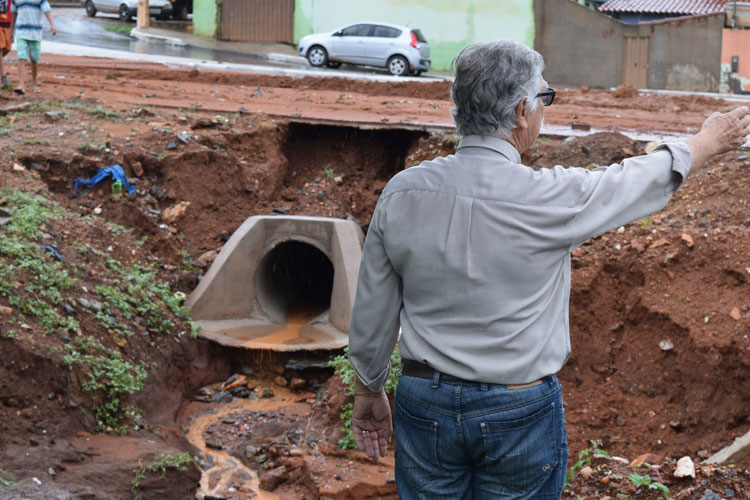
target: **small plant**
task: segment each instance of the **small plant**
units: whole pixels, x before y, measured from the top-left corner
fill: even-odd
[[[12,480],[6,479],[2,476],[5,476],[10,477],[10,473],[7,472],[1,469],[0,470],[0,483],[4,486],[9,487],[13,486],[17,484],[17,482]]]
[[[36,138],[24,138],[22,143],[29,145],[49,145],[49,143],[47,140]]]
[[[649,226],[651,222],[649,218],[644,218],[640,223],[640,227],[645,230],[648,229]]]
[[[347,395],[354,396],[354,380],[355,374],[354,369],[348,356],[348,347],[346,347],[342,355],[337,356],[328,363],[328,367],[333,367],[340,377],[342,381],[348,388]],[[341,406],[340,418],[343,422],[341,429],[345,434],[338,442],[338,447],[342,449],[356,449],[357,446],[353,436],[352,421],[353,403],[347,403]],[[402,362],[400,355],[395,350],[390,356],[391,369],[384,386],[386,393],[394,393],[398,382],[398,374],[401,372]]]
[[[326,164],[328,165],[324,166],[323,171],[324,174],[327,179],[332,179],[338,176],[339,174],[332,168],[330,164]]]
[[[93,151],[94,148],[93,148],[91,144],[87,142],[88,143],[83,143],[78,145],[77,149],[80,153],[87,154]]]
[[[610,456],[607,452],[601,449],[602,443],[599,439],[590,441],[591,447],[583,450],[579,453],[578,460],[571,467],[566,476],[566,485],[574,475],[576,471],[591,463],[592,461],[592,455],[601,455],[609,458]]]
[[[104,347],[92,337],[76,337],[73,344],[64,345],[66,353],[63,357],[63,366],[81,366],[86,372],[86,379],[82,382],[81,386],[84,391],[95,393],[93,409],[97,422],[96,429],[102,433],[110,428],[121,435],[127,433],[127,426],[121,423],[122,416],[136,415],[132,407],[123,406],[123,399],[129,395],[142,390],[146,375],[145,367],[141,364],[137,367],[128,362],[123,360],[120,352]]]
[[[186,112],[191,113],[196,113],[198,110],[199,105],[194,103],[193,102],[186,110]]]
[[[633,472],[628,476],[632,484],[638,489],[645,486],[651,489],[655,489],[660,491],[664,496],[665,500],[670,500],[669,492],[669,488],[663,484],[659,482],[653,481],[649,475],[644,475],[642,476],[635,472]]]
[[[81,109],[83,112],[94,116],[98,118],[109,120],[116,120],[121,116],[117,112],[105,109],[100,106],[98,106],[94,108],[89,108],[85,107]]]
[[[146,478],[148,473],[159,473],[161,480],[165,478],[168,469],[175,469],[181,471],[187,470],[187,465],[199,459],[187,452],[180,454],[158,454],[149,465],[144,465],[139,462],[139,467],[134,469],[135,477],[131,484],[131,492],[133,500],[142,500],[139,490],[141,481]]]

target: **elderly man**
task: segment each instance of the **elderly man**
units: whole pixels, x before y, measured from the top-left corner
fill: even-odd
[[[691,170],[699,167],[710,157],[742,145],[750,131],[750,111],[746,106],[707,118],[702,131],[685,142],[665,143],[650,154],[594,170],[558,167],[536,171],[521,164],[521,154],[537,139],[546,106],[553,104],[555,93],[542,78],[543,60],[539,53],[515,42],[501,41],[465,47],[454,60],[453,114],[460,140],[455,155],[428,161],[395,175],[382,192],[367,233],[350,330],[350,357],[356,372],[353,424],[356,442],[374,459],[385,453],[392,431],[390,406],[382,388],[389,372],[389,358],[402,328],[399,350],[404,362],[395,400],[396,478],[400,499],[560,499],[566,474],[567,444],[561,388],[555,375],[570,356],[568,309],[570,286],[570,252],[589,238],[662,209]]]

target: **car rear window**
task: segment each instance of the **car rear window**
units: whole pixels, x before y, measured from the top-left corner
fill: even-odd
[[[376,25],[374,32],[372,36],[376,37],[387,38],[396,38],[401,35],[401,30],[392,27]]]
[[[419,29],[413,29],[412,31],[414,34],[418,42],[425,43],[427,43],[427,41]]]

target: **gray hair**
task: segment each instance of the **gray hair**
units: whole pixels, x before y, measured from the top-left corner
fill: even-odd
[[[540,90],[540,80],[544,65],[543,57],[537,52],[517,42],[505,40],[470,45],[462,49],[453,60],[452,67],[455,77],[451,90],[451,98],[455,105],[452,112],[459,136],[474,135],[492,135],[507,139],[516,127],[516,106],[525,97],[527,109],[533,113],[539,102],[535,97]]]

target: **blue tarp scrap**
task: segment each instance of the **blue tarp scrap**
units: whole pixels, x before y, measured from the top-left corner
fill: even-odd
[[[58,260],[62,260],[62,258],[61,256],[55,249],[48,245],[41,244],[40,247],[41,249],[45,249],[50,251],[56,256]]]
[[[75,196],[79,185],[90,188],[93,187],[104,179],[110,177],[115,181],[119,180],[130,196],[136,193],[136,189],[135,185],[129,183],[126,177],[123,169],[118,163],[112,166],[99,169],[93,177],[88,179],[84,178],[74,179],[74,192],[71,197]]]

